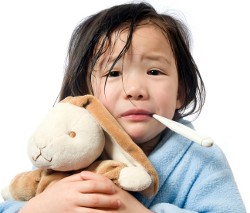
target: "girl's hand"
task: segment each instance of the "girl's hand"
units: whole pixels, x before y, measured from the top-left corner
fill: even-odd
[[[107,208],[99,206],[103,211],[98,211],[97,209],[94,211],[87,211],[90,212],[107,212],[128,213],[134,212],[139,213],[152,213],[152,211],[151,211],[146,208],[135,198],[129,193],[125,191],[117,186],[112,182],[111,181],[113,190],[116,192],[107,194],[108,199],[112,199],[114,201],[112,202],[117,201],[119,205],[119,208],[115,209],[114,206],[109,205],[111,206],[105,205],[108,207]],[[83,179],[86,181],[96,180],[101,179],[106,182],[110,182],[110,180],[104,177],[99,177],[101,176],[94,173],[88,172],[82,172],[81,174]],[[98,195],[99,194],[95,194],[95,197],[93,194],[93,200],[97,201],[99,200]],[[96,208],[96,205],[93,205],[92,208]],[[94,204],[93,202],[90,203]]]
[[[115,185],[111,180],[100,175],[95,174],[90,172],[83,172],[65,178],[57,182],[40,194],[31,199],[19,212],[22,213],[36,212],[37,213],[54,213],[61,212],[59,213],[68,212],[75,213],[82,212],[80,213],[89,212],[96,212],[96,213],[116,211],[120,206],[120,202],[118,198]]]

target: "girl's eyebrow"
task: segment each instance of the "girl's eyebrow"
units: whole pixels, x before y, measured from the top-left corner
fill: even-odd
[[[159,54],[145,54],[147,55],[142,55],[142,60],[155,61],[160,61],[162,63],[166,64],[170,66],[171,64],[171,59],[163,55]],[[104,57],[101,58],[98,63],[98,67],[103,69],[107,69],[108,68],[114,63],[118,56],[117,56],[113,54],[112,55],[108,55]],[[116,62],[119,63],[119,60]]]
[[[98,67],[102,67],[101,68],[105,65],[105,69],[107,66],[107,65],[113,62],[114,62],[115,58],[109,55],[105,56],[100,57],[100,58],[97,62]]]
[[[118,56],[119,55],[115,56],[112,54],[113,55],[109,55],[107,56],[102,58],[99,62],[99,67],[103,67],[103,65],[105,69],[109,66],[113,64],[117,58]],[[120,59],[117,61],[118,64]]]
[[[171,65],[171,60],[167,57],[162,55],[152,54],[152,55],[151,54],[143,56],[143,59],[148,60],[156,61],[160,61],[169,64],[167,65]]]

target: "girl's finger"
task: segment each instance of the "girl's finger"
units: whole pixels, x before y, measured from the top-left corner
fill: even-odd
[[[82,196],[78,196],[78,201],[77,201],[79,206],[91,208],[106,209],[116,209],[120,207],[121,205],[121,204],[120,200],[115,197],[116,196],[101,194],[82,194]]]
[[[114,183],[109,179],[103,176],[92,172],[84,171],[80,174],[82,178],[82,179],[86,181],[87,182],[83,182],[81,190],[82,193],[99,193],[110,194],[114,194],[116,191],[116,187]]]
[[[73,182],[76,181],[82,181],[81,173],[77,173],[72,175],[71,175],[62,179],[62,181],[68,182],[67,181]]]
[[[73,188],[77,191],[81,193],[98,193],[109,194],[113,194],[116,192],[115,185],[112,181],[107,178],[97,174],[90,172],[82,172],[66,177],[60,181],[64,183],[62,184],[71,183],[69,182],[73,183],[69,186],[73,189]]]
[[[115,186],[114,184],[110,184],[110,182],[106,182],[93,180],[82,180],[81,182],[77,182],[77,187],[79,192],[84,193],[95,193],[110,194],[114,194],[116,191]]]

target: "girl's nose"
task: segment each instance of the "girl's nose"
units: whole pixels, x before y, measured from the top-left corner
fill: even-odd
[[[146,82],[140,82],[143,80],[136,79],[138,80],[133,80],[129,82],[124,82],[124,92],[127,99],[134,100],[140,100],[147,99],[148,97],[148,93],[146,87]]]

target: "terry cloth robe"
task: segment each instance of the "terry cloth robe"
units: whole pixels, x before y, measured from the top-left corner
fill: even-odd
[[[136,198],[152,211],[156,213],[190,213],[194,212],[211,213],[247,213],[240,195],[231,170],[224,155],[216,144],[209,148],[201,146],[167,129],[164,136],[161,141],[149,156],[150,160],[155,167],[159,175],[159,191],[155,197],[148,199],[137,193],[133,193]],[[0,213],[14,213],[18,211],[25,202],[11,201],[0,203]],[[192,125],[181,119],[181,123],[185,123],[190,126]]]
[[[150,199],[146,199],[146,198],[137,193],[134,193],[138,200],[154,212],[159,213],[187,213],[191,212],[214,213],[247,213],[229,165],[225,156],[218,146],[215,144],[211,147],[203,147],[167,129],[164,136],[161,141],[149,156],[149,158],[159,175],[159,190],[156,196]],[[192,128],[193,128],[189,122],[182,120],[180,121]]]

